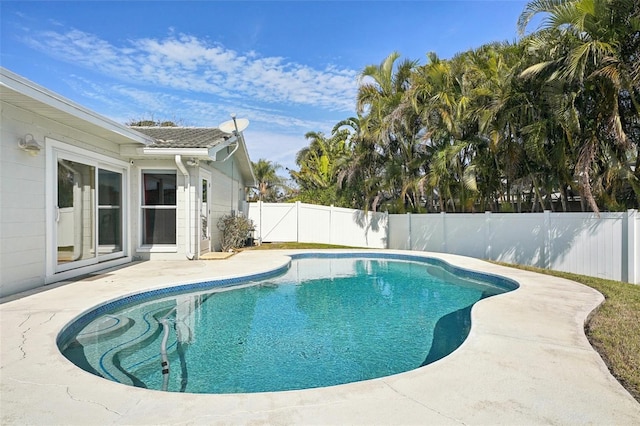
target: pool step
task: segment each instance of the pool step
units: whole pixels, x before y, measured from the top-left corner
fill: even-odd
[[[94,328],[98,330],[107,329],[107,325],[96,324],[95,327],[89,327],[83,340],[83,344],[86,358],[94,369],[104,377],[125,384],[142,387],[147,387],[131,373],[132,367],[138,368],[142,365],[154,363],[159,363],[159,346],[155,344],[161,332],[162,326],[157,322],[170,312],[172,307],[160,302],[160,306],[149,309],[143,317],[134,319],[127,317],[123,314],[105,322],[127,324],[124,332],[119,334],[113,333],[107,336],[94,332]],[[119,326],[121,331],[126,326]]]

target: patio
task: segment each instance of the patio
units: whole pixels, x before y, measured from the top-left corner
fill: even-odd
[[[584,320],[604,299],[595,290],[571,281],[503,267],[472,258],[435,253],[411,253],[439,258],[462,267],[509,277],[521,283],[518,290],[479,302],[472,311],[473,324],[469,337],[452,355],[423,368],[389,377],[327,388],[275,393],[218,395],[164,393],[126,386],[94,376],[74,366],[59,353],[55,340],[62,327],[85,310],[102,302],[144,290],[214,278],[226,278],[267,271],[288,263],[287,251],[252,251],[239,253],[225,260],[207,261],[158,261],[140,262],[90,275],[78,281],[58,283],[24,297],[20,295],[5,299],[0,306],[2,333],[0,350],[1,424],[384,424],[637,424],[640,418],[640,406],[610,374],[600,357],[591,347],[583,332]]]

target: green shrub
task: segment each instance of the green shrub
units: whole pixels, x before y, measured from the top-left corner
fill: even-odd
[[[217,228],[221,231],[222,235],[221,241],[222,251],[228,251],[240,248],[245,246],[247,241],[251,237],[251,233],[254,229],[253,221],[240,215],[227,214],[220,218],[217,223]]]

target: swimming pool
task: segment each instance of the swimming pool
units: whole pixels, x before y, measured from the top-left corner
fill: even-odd
[[[507,279],[455,268],[440,260],[404,255],[358,254],[352,255],[295,255],[288,268],[246,278],[191,284],[134,295],[96,307],[66,327],[58,336],[58,345],[66,357],[85,370],[114,381],[135,386],[181,392],[204,393],[262,392],[320,387],[386,376],[414,369],[440,359],[453,351],[465,340],[470,326],[470,309],[478,300],[516,288],[517,284]],[[169,368],[161,367],[163,339]]]

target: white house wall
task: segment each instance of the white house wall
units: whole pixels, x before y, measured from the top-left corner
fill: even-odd
[[[0,244],[0,296],[36,287],[44,283],[45,269],[45,155],[31,156],[19,148],[17,142],[26,133],[30,133],[42,144],[46,132],[38,127],[38,123],[32,124],[33,117],[3,102],[1,106],[2,125],[0,129],[0,209],[1,213]]]
[[[194,159],[182,158],[189,175],[189,182],[176,163],[174,153],[185,153],[185,148],[171,148],[152,154],[141,149],[153,143],[152,138],[99,115],[7,70],[0,68],[0,297],[37,288],[41,286],[129,262],[133,259],[183,259],[199,254],[201,201],[199,168],[186,165]],[[170,170],[176,173],[176,245],[145,247],[141,244],[142,195],[141,173],[145,170]],[[253,177],[246,148],[243,142],[237,152],[223,163],[200,160],[200,166],[211,173],[212,212],[215,219],[232,211],[247,212],[244,194],[245,180]],[[74,177],[88,172],[89,185],[74,181],[72,209],[55,199],[59,189],[58,167],[67,161],[80,163],[82,171],[70,170]],[[120,188],[113,188],[113,195],[119,191],[122,198],[111,205],[99,201],[100,176],[119,175]],[[103,225],[122,230],[122,242],[115,238],[101,245],[100,234]],[[19,147],[19,140],[28,134],[42,147],[33,156]],[[112,219],[100,213],[117,209],[121,212],[121,223],[117,219],[101,225],[99,218]],[[219,245],[219,234],[212,220],[211,230],[214,246]]]
[[[45,148],[45,136],[82,149],[89,148],[104,154],[117,152],[116,145],[109,150],[97,146],[111,146],[111,142],[80,133],[74,135],[70,129],[59,132],[59,124],[16,109],[3,103],[2,108],[0,188],[2,208],[0,243],[0,276],[1,288],[0,297],[43,286],[47,280],[46,271],[46,253]],[[198,207],[201,203],[199,187],[200,177],[197,167],[186,167],[190,175],[189,195],[191,210],[188,218],[184,207],[187,200],[185,189],[185,177],[176,166],[175,158],[158,160],[135,159],[131,162],[128,177],[129,244],[126,248],[127,255],[137,260],[181,260],[187,258],[187,220],[191,221],[190,253],[197,254],[199,241]],[[141,245],[141,199],[142,185],[141,178],[143,170],[169,170],[177,172],[177,205],[176,246],[146,248]],[[236,171],[235,181],[227,173],[231,173],[231,159],[222,164],[201,162],[200,166],[211,173],[211,208],[212,212],[211,233],[212,250],[220,250],[220,233],[215,225],[220,217],[233,211],[244,213],[244,185]],[[18,147],[17,140],[26,133],[31,133],[44,149],[36,156],[31,156]],[[64,211],[61,211],[61,221],[64,227]],[[116,154],[113,159],[121,159]]]
[[[217,227],[218,220],[223,216],[229,214],[233,211],[237,213],[247,214],[246,208],[244,208],[244,183],[241,179],[234,156],[225,162],[210,162],[207,168],[211,173],[212,179],[212,183],[210,195],[211,199],[211,242],[213,251],[221,251],[221,234]]]
[[[81,147],[112,158],[118,158],[118,145],[108,140],[90,135],[41,116],[18,108],[5,102],[1,102],[0,151],[0,208],[1,212],[0,225],[0,297],[35,288],[44,284],[46,276],[46,206],[45,202],[46,190],[45,172],[46,164],[46,137],[77,147]],[[37,155],[32,156],[18,147],[18,140],[27,133],[32,134],[34,138],[43,148]]]

